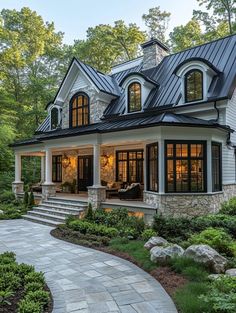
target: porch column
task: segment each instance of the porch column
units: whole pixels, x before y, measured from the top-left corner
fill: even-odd
[[[45,156],[41,156],[41,183],[44,183],[45,181]]]
[[[93,149],[93,186],[88,187],[88,203],[90,203],[91,204],[93,209],[98,209],[101,207],[101,203],[105,201],[106,197],[106,187],[101,186],[101,173],[100,152],[100,144],[94,144]]]
[[[21,154],[17,152],[15,152],[15,180],[12,184],[12,190],[15,195],[20,194],[18,193],[23,193],[24,185],[24,184],[21,180]]]
[[[101,172],[100,155],[100,144],[94,144],[93,149],[94,154],[93,163],[93,181],[94,179],[93,184],[95,186],[101,186]]]
[[[49,148],[47,148],[45,152],[46,152],[45,157],[45,169],[46,179],[44,183],[42,185],[42,198],[45,199],[46,199],[51,196],[55,196],[56,194],[56,186],[52,181],[52,150]]]

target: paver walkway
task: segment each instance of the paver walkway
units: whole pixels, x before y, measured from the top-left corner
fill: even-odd
[[[78,313],[104,313],[108,312],[137,313],[178,313],[171,299],[159,283],[148,274],[129,262],[105,253],[64,242],[56,239],[50,236],[51,227],[37,224],[23,220],[16,220],[12,221],[0,221],[0,253],[7,251],[12,251],[16,253],[17,257],[17,261],[35,265],[36,270],[45,272],[47,283],[52,293],[54,300],[54,308],[53,313],[65,313],[69,312]]]

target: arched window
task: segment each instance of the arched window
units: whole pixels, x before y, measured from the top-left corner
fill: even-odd
[[[188,102],[199,101],[203,99],[203,72],[197,69],[192,69],[194,70],[191,70],[185,74],[185,102]]]
[[[52,130],[56,129],[59,125],[59,113],[58,108],[54,107],[51,110],[51,130]]]
[[[134,112],[140,111],[142,109],[141,96],[141,87],[140,83],[136,82],[132,82],[128,87],[128,111],[129,113]]]
[[[87,95],[85,94],[81,94],[81,93],[73,96],[70,102],[70,127],[75,127],[87,125],[89,124],[89,99]]]

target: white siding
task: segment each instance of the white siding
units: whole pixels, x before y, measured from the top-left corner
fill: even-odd
[[[235,158],[234,149],[226,146],[224,146],[223,149],[223,183],[226,184],[231,183],[235,183],[235,175],[236,177],[235,168]],[[233,95],[233,96],[228,102],[228,104],[226,110],[226,125],[230,126],[235,131],[231,136],[231,141],[235,146],[236,142],[236,88]]]
[[[71,89],[71,91],[75,91],[81,89],[82,89],[88,86],[88,82],[84,76],[84,75],[79,74],[76,79]]]

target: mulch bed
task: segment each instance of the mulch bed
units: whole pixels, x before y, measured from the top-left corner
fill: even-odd
[[[22,298],[23,296],[23,290],[17,290],[19,291],[15,293],[15,295],[7,299],[11,303],[11,305],[6,305],[8,304],[2,305],[0,305],[0,313],[16,313],[18,308],[18,304]],[[46,286],[44,290],[49,292],[50,294],[50,299],[49,304],[43,313],[51,313],[53,310],[53,299],[49,288]]]
[[[156,279],[160,283],[170,296],[173,296],[176,290],[184,286],[188,281],[181,275],[176,273],[168,267],[167,266],[163,267],[158,267],[154,270],[148,273]],[[139,262],[138,262],[131,256],[127,253],[122,252],[114,250],[106,246],[102,246],[98,247],[99,246],[85,245],[82,240],[81,243],[78,238],[75,238],[68,233],[63,232],[57,228],[52,230],[50,234],[54,237],[61,240],[76,244],[87,247],[117,256],[131,262],[144,270]]]

